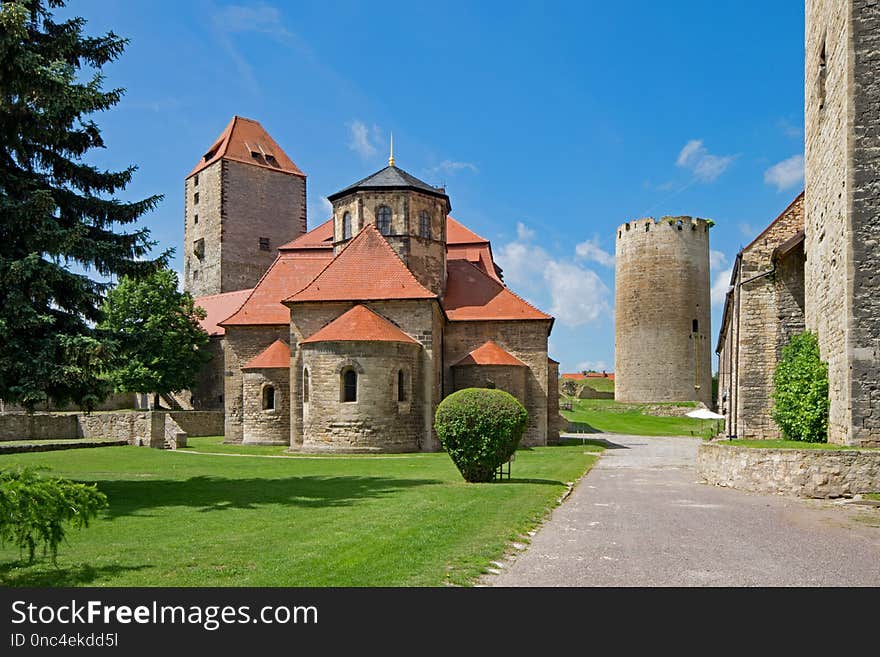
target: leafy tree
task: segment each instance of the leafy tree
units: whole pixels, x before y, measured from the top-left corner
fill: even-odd
[[[89,522],[101,510],[108,506],[107,497],[94,487],[60,478],[40,477],[31,467],[7,471],[0,471],[0,543],[12,543],[22,551],[27,550],[29,562],[34,560],[37,547],[42,544],[44,554],[49,554],[55,563],[58,547],[65,538],[64,524],[68,523],[78,528],[87,527]]]
[[[191,293],[178,291],[178,278],[173,270],[161,269],[142,279],[123,278],[119,285],[108,293],[103,309],[104,319],[100,326],[108,341],[115,345],[115,357],[108,371],[108,377],[118,390],[132,392],[151,392],[163,394],[193,387],[201,367],[212,356],[206,349],[210,339],[197,321],[205,318],[205,311],[195,306]]]
[[[481,388],[467,388],[453,393],[441,401],[435,415],[435,429],[441,442],[465,480],[469,482],[490,482],[496,470],[515,453],[528,422],[528,413],[521,403],[510,394],[502,390]]]
[[[772,396],[775,403],[771,414],[787,439],[811,442],[826,442],[827,436],[829,403],[828,394],[828,366],[820,358],[818,340],[815,334],[808,331],[792,337],[788,345],[783,348],[781,358],[774,373],[774,390]]]
[[[143,276],[168,261],[168,251],[152,261],[145,259],[153,243],[146,228],[122,230],[158,204],[161,195],[126,203],[112,196],[130,184],[136,166],[117,172],[104,170],[83,161],[90,149],[105,147],[99,128],[88,116],[117,104],[124,90],[102,91],[101,67],[119,57],[128,41],[111,33],[98,37],[83,36],[84,20],[79,17],[55,23],[50,10],[64,6],[63,0],[4,0],[0,6],[0,398],[30,408],[47,398],[89,406],[107,391],[100,375],[108,354],[93,332],[108,285],[70,267],[108,279],[118,275]],[[86,80],[84,69],[94,72]]]

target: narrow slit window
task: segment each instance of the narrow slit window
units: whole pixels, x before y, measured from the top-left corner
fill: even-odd
[[[265,251],[270,251],[270,242],[269,238],[265,237],[259,237],[259,246],[260,250]]]
[[[303,399],[303,403],[309,403],[310,389],[310,377],[309,372],[306,368],[303,372],[303,389],[302,393]]]
[[[199,192],[195,192],[193,196],[193,203],[197,205],[199,202]]]
[[[693,319],[692,322],[692,332],[694,333],[698,333],[699,331],[699,324],[697,319]]]
[[[391,231],[391,208],[383,205],[378,207],[376,212],[377,218],[377,227],[380,233],[384,235],[389,235]]]
[[[826,49],[826,42],[823,38],[819,56],[819,66],[817,84],[818,105],[820,110],[824,108],[826,99],[827,58]]]
[[[398,401],[402,402],[406,401],[405,376],[403,370],[399,370],[397,377],[397,391]]]
[[[342,402],[357,402],[357,373],[354,369],[348,368],[342,372]]]
[[[419,234],[421,238],[431,239],[431,232],[430,217],[428,213],[424,210],[419,212]]]
[[[342,229],[342,235],[343,239],[350,239],[352,232],[351,219],[351,215],[349,212],[345,212],[343,216]]]
[[[268,385],[263,388],[262,401],[262,410],[275,410],[275,390],[274,386]]]

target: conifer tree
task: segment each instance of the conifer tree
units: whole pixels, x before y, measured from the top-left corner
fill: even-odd
[[[92,114],[112,108],[120,99],[123,89],[102,90],[101,67],[121,56],[127,41],[111,32],[97,37],[84,35],[85,20],[79,17],[55,22],[51,11],[64,6],[63,0],[3,0],[0,10],[0,399],[29,407],[48,398],[58,402],[73,401],[87,407],[107,392],[102,373],[107,353],[94,332],[109,279],[118,276],[142,277],[167,262],[168,252],[150,261],[147,257],[153,245],[146,228],[134,226],[140,216],[157,206],[161,195],[131,202],[114,197],[132,181],[134,165],[120,171],[103,170],[87,162],[88,151],[105,146]]]

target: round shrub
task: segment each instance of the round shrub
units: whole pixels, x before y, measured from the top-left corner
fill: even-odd
[[[467,388],[456,392],[443,399],[436,410],[434,427],[442,444],[467,482],[487,482],[492,480],[495,470],[512,456],[518,446],[528,422],[528,412],[517,399],[501,389]]]
[[[788,345],[783,348],[781,357],[774,374],[773,408],[772,415],[787,439],[810,442],[826,442],[827,436],[829,402],[828,395],[828,366],[820,358],[818,341],[816,335],[808,331],[792,337]]]

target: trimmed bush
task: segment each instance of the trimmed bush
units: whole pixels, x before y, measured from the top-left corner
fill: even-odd
[[[521,403],[509,393],[497,389],[469,388],[455,392],[441,401],[436,411],[434,427],[442,444],[467,482],[487,482],[492,480],[496,469],[511,457],[517,448],[528,422],[528,413]]]
[[[108,506],[107,497],[93,485],[89,486],[60,478],[40,477],[31,467],[12,471],[0,471],[0,543],[12,543],[22,551],[27,550],[29,562],[33,562],[38,545],[42,545],[44,557],[48,553],[55,563],[58,547],[65,538],[64,522],[78,528],[87,527],[90,520],[101,510]]]
[[[774,374],[773,408],[772,416],[787,439],[811,442],[827,442],[829,401],[828,396],[828,366],[820,358],[818,340],[815,334],[807,331],[792,337],[788,345],[783,348],[781,357]]]

